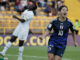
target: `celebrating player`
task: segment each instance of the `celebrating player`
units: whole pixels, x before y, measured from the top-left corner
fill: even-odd
[[[12,43],[15,42],[16,38],[20,39],[19,40],[19,53],[18,60],[22,60],[22,56],[24,48],[23,46],[24,42],[24,40],[26,40],[28,35],[29,29],[29,25],[31,21],[34,16],[34,15],[33,11],[37,9],[37,7],[35,3],[33,2],[29,2],[29,3],[26,10],[22,13],[22,17],[20,18],[19,18],[15,15],[12,17],[20,21],[19,25],[17,27],[13,33],[11,39],[10,40],[4,48],[2,52],[0,52],[0,55],[4,56],[7,51],[10,46],[11,48]]]
[[[74,44],[75,46],[79,46],[78,45],[76,41],[76,37],[75,30],[71,21],[67,18],[67,14],[68,10],[67,6],[63,5],[58,9],[59,14],[57,18],[52,21],[48,26],[47,30],[43,36],[39,37],[41,39],[45,38],[47,36],[51,33],[52,30],[53,32],[50,37],[48,44],[48,60],[61,60],[62,57],[64,53],[66,47],[68,34],[69,30],[70,29],[72,33]]]

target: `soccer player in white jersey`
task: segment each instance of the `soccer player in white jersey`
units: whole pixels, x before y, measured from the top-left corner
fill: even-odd
[[[26,10],[22,13],[22,17],[20,18],[19,18],[15,15],[13,15],[13,19],[14,18],[20,21],[19,24],[13,33],[11,38],[9,42],[7,44],[2,51],[1,53],[0,51],[0,55],[4,56],[7,51],[10,46],[11,48],[12,43],[16,40],[17,37],[19,40],[19,53],[18,60],[22,60],[22,56],[24,48],[23,43],[24,45],[24,40],[26,40],[28,35],[29,29],[29,25],[31,21],[34,16],[34,15],[33,11],[37,9],[37,7],[35,3],[33,2],[29,2],[29,3]]]

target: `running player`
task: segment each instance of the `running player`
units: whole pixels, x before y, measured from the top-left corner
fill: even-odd
[[[62,57],[64,53],[66,47],[68,34],[69,30],[70,29],[72,33],[74,44],[75,46],[79,46],[78,45],[76,41],[76,37],[75,30],[71,21],[67,18],[67,14],[68,10],[67,6],[63,5],[58,9],[59,14],[57,18],[52,21],[48,26],[47,30],[43,36],[39,37],[41,39],[45,38],[47,36],[52,32],[50,31],[54,31],[50,36],[50,38],[48,44],[48,60],[61,60]]]
[[[0,55],[3,55],[4,56],[7,51],[10,46],[11,48],[12,43],[15,42],[16,38],[20,39],[19,40],[19,53],[18,60],[22,60],[22,56],[24,48],[23,43],[24,45],[24,40],[26,40],[28,35],[29,29],[29,25],[31,21],[34,16],[34,15],[33,11],[37,9],[37,7],[35,3],[33,2],[29,2],[29,3],[26,10],[22,13],[22,17],[20,18],[19,18],[15,15],[12,17],[20,21],[19,25],[17,27],[13,33],[11,39],[10,40],[4,48],[2,52],[0,52]]]

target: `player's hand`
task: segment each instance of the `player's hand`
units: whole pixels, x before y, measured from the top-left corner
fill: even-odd
[[[42,40],[43,40],[44,37],[43,36],[39,36],[39,39]]]
[[[78,43],[76,42],[74,42],[74,46],[77,47],[78,45]]]
[[[16,18],[16,15],[13,15],[13,18]]]

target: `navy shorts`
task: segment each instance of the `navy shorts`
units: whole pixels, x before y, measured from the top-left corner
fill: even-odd
[[[48,45],[48,53],[51,53],[58,56],[62,57],[64,53],[65,49],[65,47],[61,48],[56,47],[52,45]]]

